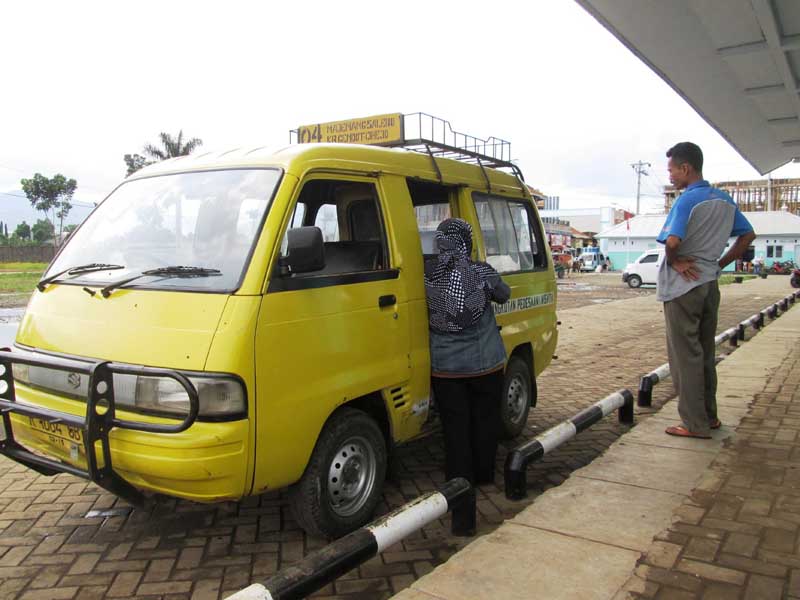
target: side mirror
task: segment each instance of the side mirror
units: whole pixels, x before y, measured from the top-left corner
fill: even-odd
[[[287,266],[291,273],[306,273],[320,270],[325,267],[325,259],[322,233],[320,228],[312,226],[288,229],[288,249],[287,256],[282,260],[283,266]]]

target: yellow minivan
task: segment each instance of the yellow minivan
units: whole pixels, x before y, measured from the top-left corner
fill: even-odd
[[[203,502],[230,500],[290,486],[293,509],[300,525],[313,534],[336,537],[367,522],[380,496],[390,450],[421,435],[431,408],[427,317],[423,273],[425,254],[432,254],[435,225],[450,215],[470,220],[475,232],[475,256],[497,267],[513,290],[512,301],[495,309],[509,357],[502,414],[505,436],[519,433],[536,398],[535,377],[549,364],[557,342],[554,269],[538,214],[525,185],[516,176],[497,170],[403,150],[343,144],[305,144],[271,153],[259,148],[175,158],[147,167],[124,181],[90,215],[55,258],[31,298],[12,349],[0,353],[0,453],[47,475],[65,471],[86,478],[136,504],[157,493]]]

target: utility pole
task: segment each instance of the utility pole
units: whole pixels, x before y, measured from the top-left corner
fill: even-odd
[[[636,207],[636,214],[638,215],[640,211],[640,198],[641,176],[643,175],[647,176],[650,174],[646,171],[645,167],[652,167],[651,163],[642,161],[641,160],[636,163],[630,164],[636,173],[637,177]]]
[[[773,211],[772,186],[772,176],[770,171],[767,176],[767,206],[766,211]]]

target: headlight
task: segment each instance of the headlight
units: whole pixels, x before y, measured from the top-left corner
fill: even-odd
[[[121,409],[181,416],[185,416],[189,410],[189,395],[177,380],[167,377],[129,375],[113,373],[115,405]],[[245,413],[245,392],[242,384],[236,378],[221,376],[201,377],[186,375],[199,393],[199,417],[218,418]],[[12,372],[15,382],[86,400],[88,394],[88,375],[44,367],[13,363]]]
[[[12,375],[14,380],[26,384],[30,384],[30,370],[28,365],[23,364],[13,363],[12,366]]]
[[[185,389],[177,380],[167,377],[160,377],[114,374],[115,403],[117,407],[145,411],[150,411],[184,416],[189,410],[189,397]],[[220,417],[244,413],[245,409],[245,399],[244,390],[241,383],[233,378],[217,377],[187,377],[197,390],[199,399],[199,417]]]

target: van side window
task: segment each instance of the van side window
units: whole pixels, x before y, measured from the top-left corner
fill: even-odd
[[[295,279],[385,270],[389,268],[386,238],[379,206],[377,191],[373,183],[338,180],[315,179],[307,182],[301,191],[289,228],[314,225],[322,230],[325,261],[325,267],[317,271],[292,275]],[[280,250],[285,254],[287,246],[287,236],[285,236]]]
[[[651,254],[644,256],[639,262],[639,264],[652,263],[653,263],[657,262],[658,256],[657,254]]]
[[[542,236],[536,219],[527,203],[517,200],[477,193],[473,193],[473,199],[485,245],[487,262],[501,273],[507,273],[532,270],[546,267],[546,260],[543,248]]]
[[[444,220],[453,216],[450,203],[452,192],[452,188],[431,182],[421,181],[408,178],[407,183],[413,205],[422,247],[423,254],[429,257],[438,253],[435,243],[435,234],[437,226]]]

